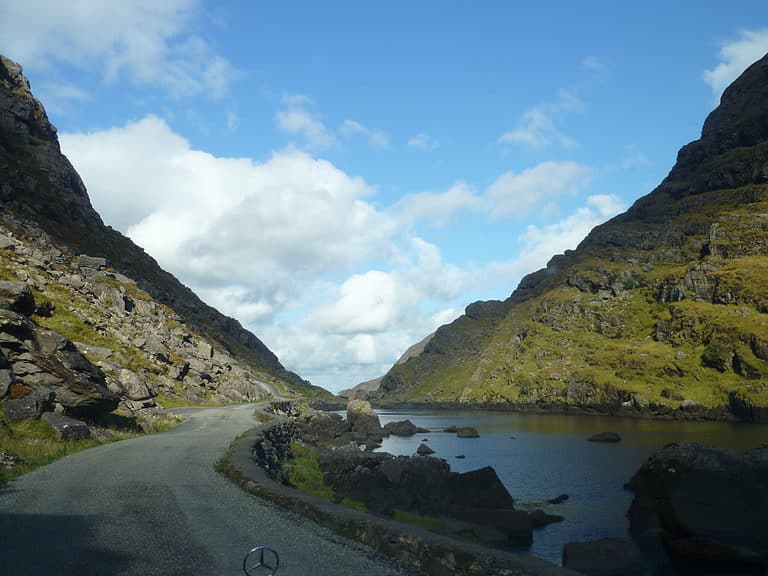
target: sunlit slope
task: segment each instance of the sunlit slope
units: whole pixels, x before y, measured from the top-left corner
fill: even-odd
[[[565,407],[608,412],[634,411],[663,414],[672,409],[702,416],[762,419],[766,414],[759,407],[768,405],[768,164],[768,61],[765,57],[747,70],[723,95],[720,106],[706,119],[701,139],[683,147],[669,176],[650,194],[639,200],[625,213],[594,229],[576,250],[554,257],[545,268],[528,276],[505,302],[480,302],[470,305],[462,317],[439,329],[421,355],[389,370],[378,393],[379,401],[408,401]]]

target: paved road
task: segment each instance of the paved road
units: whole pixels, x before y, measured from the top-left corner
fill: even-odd
[[[238,575],[245,551],[262,543],[278,549],[282,560],[278,576],[399,575],[393,564],[360,545],[341,538],[302,517],[280,509],[241,490],[214,470],[215,461],[222,455],[232,438],[254,425],[251,405],[190,412],[188,421],[170,432],[109,444],[71,456],[25,475],[0,490],[0,575],[112,576]]]

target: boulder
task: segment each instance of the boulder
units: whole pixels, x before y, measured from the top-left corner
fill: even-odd
[[[6,281],[0,281],[0,308],[14,311],[25,316],[31,316],[35,310],[35,303],[34,298],[30,289],[24,282]]]
[[[54,392],[47,388],[42,387],[32,391],[24,397],[16,399],[9,399],[4,402],[5,415],[9,420],[36,419],[45,412],[52,410],[55,397]]]
[[[457,437],[462,438],[478,438],[480,435],[476,428],[470,426],[466,426],[458,429],[456,433]]]
[[[85,278],[90,279],[94,277],[97,273],[105,268],[107,264],[107,260],[105,258],[86,256],[88,255],[80,255],[78,258],[77,265],[81,273]]]
[[[621,438],[619,434],[615,432],[602,432],[593,435],[588,438],[588,441],[592,442],[613,443],[620,442]]]
[[[41,417],[52,429],[57,439],[61,441],[73,441],[87,439],[91,437],[90,429],[84,422],[62,415],[51,412],[46,412]]]
[[[435,451],[429,447],[429,446],[424,443],[421,443],[419,447],[417,449],[416,453],[423,456],[427,456],[435,453]]]
[[[15,381],[13,371],[7,368],[5,369],[0,369],[0,399],[4,398],[8,394],[10,387]]]
[[[0,451],[0,471],[7,470],[12,468],[23,461],[21,457],[11,452],[5,451]]]
[[[119,398],[108,389],[103,373],[78,350],[71,341],[53,331],[40,329],[35,331],[35,341],[30,352],[34,358],[34,363],[44,375],[56,379],[48,383],[56,394],[56,400],[66,408],[68,413],[88,415],[94,415],[112,411],[118,406]],[[34,386],[35,382],[29,382],[18,373],[14,365],[17,380]]]
[[[364,440],[370,438],[381,440],[382,434],[382,429],[379,418],[369,402],[362,400],[352,400],[347,405],[347,420],[353,436]]]
[[[628,539],[614,538],[606,538],[597,541],[579,542],[572,542],[565,545],[563,549],[563,567],[573,570],[588,576],[641,576],[645,573],[645,569],[642,555],[636,545]]]
[[[390,422],[384,425],[383,431],[391,435],[406,437],[412,436],[417,433],[426,433],[430,430],[414,425],[410,420],[403,420],[405,421]]]
[[[148,399],[153,397],[154,393],[143,378],[139,374],[127,369],[121,369],[119,375],[119,383],[124,392],[124,396],[130,400],[139,401]]]
[[[403,456],[395,457],[387,453],[361,452],[354,443],[335,450],[321,450],[318,459],[327,484],[333,488],[337,496],[365,502],[368,509],[376,513],[391,515],[396,509],[428,515],[443,515],[448,508],[449,498],[447,483],[449,468],[445,461],[437,458],[411,457]]]
[[[505,487],[492,467],[488,466],[483,468],[459,474],[453,473],[449,479],[450,501],[456,505],[488,509],[514,508],[514,500]]]
[[[689,443],[669,444],[658,451],[643,464],[626,485],[635,494],[627,514],[632,534],[651,551],[665,549],[670,559],[674,562],[705,566],[716,549],[718,558],[744,558],[748,564],[755,555],[768,560],[768,532],[762,528],[768,515],[768,473],[759,464],[727,451]],[[674,540],[680,542],[669,547]]]

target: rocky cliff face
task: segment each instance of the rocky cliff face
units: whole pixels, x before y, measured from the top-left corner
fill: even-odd
[[[61,154],[56,133],[18,65],[0,56],[0,279],[7,283],[0,285],[0,398],[20,400],[34,393],[41,398],[51,392],[62,410],[73,413],[110,410],[120,401],[125,408],[139,410],[153,406],[157,395],[167,400],[224,402],[250,400],[270,395],[330,395],[284,369],[274,354],[252,333],[206,304],[128,239],[105,225],[90,203],[85,186],[68,160]]]
[[[625,213],[594,229],[576,250],[552,258],[547,267],[524,278],[508,300],[470,304],[462,317],[439,329],[420,355],[390,370],[374,397],[381,401],[494,404],[539,409],[574,410],[687,417],[709,417],[763,420],[768,399],[768,118],[768,56],[751,66],[723,95],[720,106],[707,117],[700,139],[683,147],[669,176],[650,194],[640,199]]]

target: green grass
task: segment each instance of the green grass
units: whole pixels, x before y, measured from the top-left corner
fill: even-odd
[[[405,523],[435,532],[444,532],[447,528],[444,522],[438,518],[426,516],[400,510],[394,510],[394,519],[399,522]]]
[[[292,456],[286,465],[289,471],[289,480],[296,488],[303,492],[317,496],[327,500],[332,500],[334,496],[334,492],[332,488],[324,484],[324,474],[320,468],[315,450],[310,447],[295,441],[291,443],[290,449]]]
[[[135,437],[144,433],[153,433],[166,431],[173,428],[182,422],[184,418],[150,419],[138,419],[116,413],[107,414],[104,418],[109,434],[109,439],[92,439],[66,442],[57,440],[52,429],[42,420],[5,421],[0,406],[0,450],[11,452],[22,458],[22,462],[16,465],[11,469],[0,472],[0,483],[6,482],[33,470],[38,467],[46,465],[65,456],[106,443]]]

